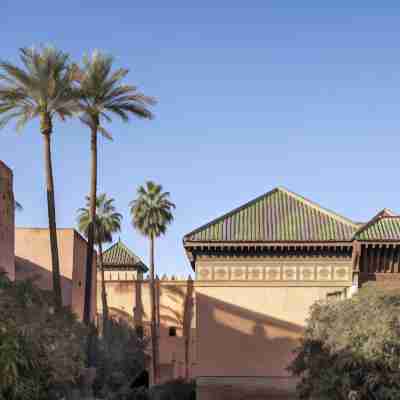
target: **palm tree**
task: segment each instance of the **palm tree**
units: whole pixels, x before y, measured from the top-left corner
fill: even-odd
[[[155,238],[165,234],[168,226],[172,223],[173,219],[172,209],[175,209],[175,204],[169,200],[170,196],[170,192],[163,192],[163,187],[149,180],[144,186],[140,186],[137,191],[137,198],[129,203],[133,227],[150,240],[150,268],[151,314],[151,329],[152,351],[153,379],[154,383],[158,383],[159,375],[158,365],[159,359],[158,339],[156,328],[156,307],[155,284],[154,251],[155,253]]]
[[[19,67],[11,63],[4,61],[0,61],[0,128],[6,125],[12,120],[16,120],[16,130],[22,129],[28,121],[38,118],[40,122],[40,129],[44,142],[44,153],[50,239],[52,265],[53,287],[56,307],[59,309],[62,305],[62,300],[56,222],[54,187],[51,150],[51,138],[53,131],[53,121],[56,116],[62,120],[72,115],[77,105],[72,99],[70,87],[70,71],[68,67],[68,55],[51,47],[45,47],[40,49],[30,48],[24,48],[20,50],[20,58],[23,66]]]
[[[102,245],[105,243],[111,243],[113,234],[121,230],[121,225],[122,215],[116,212],[113,198],[107,198],[107,194],[103,193],[98,196],[96,200],[96,217],[94,225],[94,241],[98,247],[99,255],[99,265],[101,273],[101,293],[103,313],[103,336],[107,337],[108,311],[107,297],[104,277],[103,252]],[[90,197],[86,196],[86,208],[80,208],[78,211],[78,216],[77,218],[79,231],[87,238],[88,237],[90,222]]]
[[[90,129],[91,135],[91,173],[90,196],[88,235],[88,247],[86,263],[84,317],[84,321],[87,325],[90,321],[91,278],[94,238],[94,230],[93,223],[95,219],[96,209],[97,177],[97,139],[98,133],[111,140],[113,136],[102,126],[102,121],[111,122],[111,116],[117,116],[125,122],[129,121],[130,116],[134,116],[148,119],[152,118],[152,113],[148,110],[147,106],[154,104],[154,100],[138,92],[136,86],[126,85],[121,82],[128,73],[127,69],[121,69],[112,70],[113,58],[96,51],[89,57],[84,57],[82,69],[75,65],[74,78],[77,84],[76,94],[81,112],[80,121]]]

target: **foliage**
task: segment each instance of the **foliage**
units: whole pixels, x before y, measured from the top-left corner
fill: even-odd
[[[48,117],[57,116],[64,120],[67,116],[72,116],[73,112],[77,110],[77,106],[71,95],[70,84],[70,71],[68,65],[68,55],[52,47],[45,47],[41,49],[26,48],[20,49],[20,58],[24,68],[21,68],[11,63],[4,61],[0,62],[0,128],[15,118],[17,130],[22,129],[29,120],[39,117],[42,123],[44,115]]]
[[[0,129],[14,119],[16,122],[16,129],[20,130],[30,121],[38,118],[40,122],[40,128],[45,146],[45,158],[46,187],[48,206],[48,217],[50,232],[51,251],[53,282],[53,288],[56,304],[58,311],[62,306],[62,300],[56,227],[54,185],[51,150],[51,136],[53,129],[53,120],[55,116],[63,120],[78,111],[78,104],[74,98],[71,86],[71,70],[68,63],[68,54],[51,47],[45,47],[40,49],[32,48],[24,48],[20,50],[21,67],[6,61],[0,61]]]
[[[186,381],[182,379],[175,380],[154,386],[150,389],[143,388],[131,389],[126,386],[120,391],[109,396],[107,400],[196,400],[196,389],[194,381]]]
[[[148,119],[152,118],[152,114],[146,107],[155,103],[155,100],[138,92],[136,86],[128,85],[121,83],[129,71],[123,68],[112,70],[114,58],[95,50],[90,56],[85,56],[83,60],[83,68],[76,65],[73,68],[74,81],[78,84],[75,89],[75,97],[78,101],[79,108],[82,113],[80,120],[91,129],[99,132],[108,139],[112,139],[112,135],[102,126],[101,121],[111,122],[111,115],[119,117],[122,121],[127,122],[131,115]]]
[[[38,400],[55,398],[77,382],[82,373],[84,366],[84,347],[86,331],[69,310],[65,309],[58,313],[54,313],[54,300],[51,293],[36,288],[31,280],[16,282],[10,282],[5,274],[0,274],[0,400]]]
[[[175,208],[175,204],[169,200],[170,194],[169,192],[163,192],[163,187],[149,180],[144,186],[140,186],[137,191],[137,198],[130,203],[132,219],[132,223],[136,229],[145,236],[150,237],[157,237],[165,233],[168,225],[173,221],[173,216],[171,211]]]
[[[400,291],[396,290],[387,291],[373,286],[363,288],[354,298],[338,302],[317,303],[313,307],[303,341],[292,364],[289,369],[296,375],[302,377],[297,389],[302,399],[313,398],[323,400],[394,400],[400,398],[400,322],[399,318],[400,306]]]
[[[96,197],[96,217],[94,227],[94,240],[96,244],[108,243],[112,242],[112,234],[121,230],[121,225],[122,215],[116,212],[113,198],[107,198],[107,194],[103,193]],[[88,230],[90,222],[90,197],[86,196],[86,208],[80,208],[78,211],[78,229],[87,239],[88,235]]]
[[[193,380],[188,382],[182,379],[177,379],[164,384],[155,386],[149,390],[149,400],[195,400],[196,396],[195,384]]]
[[[103,398],[113,398],[118,399],[125,393],[132,393],[130,387],[135,377],[145,369],[145,349],[148,342],[147,338],[141,338],[137,336],[135,331],[128,323],[121,319],[110,319],[108,327],[108,334],[99,341],[99,351],[97,365],[97,374],[94,389],[96,395]]]

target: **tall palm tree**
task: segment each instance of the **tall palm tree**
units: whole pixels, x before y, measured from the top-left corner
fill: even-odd
[[[155,278],[154,256],[155,250],[155,239],[160,236],[165,234],[168,226],[172,223],[173,219],[172,211],[176,205],[169,200],[170,196],[170,192],[163,192],[163,187],[149,180],[144,186],[140,186],[137,191],[137,198],[130,202],[130,211],[132,218],[132,224],[140,233],[149,239],[150,243],[150,268],[151,314],[151,329],[152,351],[153,380],[156,384],[159,379],[159,371],[158,367],[159,357],[158,338],[157,336]]]
[[[51,139],[53,131],[53,118],[58,117],[62,120],[72,115],[76,109],[76,104],[72,99],[70,87],[70,71],[68,67],[68,55],[51,47],[45,47],[40,49],[30,48],[24,48],[20,50],[21,67],[5,61],[0,61],[0,128],[6,125],[12,120],[16,120],[16,130],[22,129],[28,121],[38,118],[40,122],[40,129],[44,142],[44,153],[50,239],[52,265],[53,287],[56,307],[59,309],[62,305],[62,300],[56,224],[54,185],[51,150]]]
[[[122,215],[116,212],[113,198],[107,198],[107,194],[103,193],[96,198],[96,216],[94,226],[94,243],[98,246],[99,256],[99,265],[101,273],[101,293],[103,313],[103,336],[107,337],[108,311],[107,297],[104,277],[103,252],[102,244],[106,243],[111,243],[112,241],[113,234],[121,230],[121,225]],[[88,239],[89,229],[91,220],[90,215],[90,197],[86,196],[86,208],[82,208],[78,209],[78,216],[77,218],[79,231]]]
[[[121,83],[128,73],[127,69],[119,69],[113,70],[113,58],[95,50],[90,57],[86,56],[83,61],[83,68],[75,66],[74,77],[77,84],[76,94],[81,112],[80,121],[90,129],[91,135],[91,173],[90,198],[88,236],[88,248],[86,264],[86,274],[85,278],[86,284],[84,310],[84,323],[90,323],[91,288],[91,268],[93,255],[94,233],[93,223],[95,219],[96,209],[97,179],[97,139],[98,133],[111,140],[112,136],[101,123],[104,121],[111,122],[111,117],[116,116],[126,123],[133,116],[149,119],[153,117],[147,106],[154,104],[154,100],[137,91],[137,87]]]

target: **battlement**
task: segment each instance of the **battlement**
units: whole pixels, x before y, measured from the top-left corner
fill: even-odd
[[[104,273],[105,281],[108,282],[114,281],[133,282],[133,281],[146,283],[150,281],[150,277],[149,273],[144,276],[138,275],[136,271],[114,270],[106,270]],[[157,282],[164,283],[174,283],[179,284],[186,283],[193,280],[191,275],[186,276],[171,275],[169,276],[164,274],[160,277],[157,275],[155,279]],[[97,279],[101,281],[101,273],[99,270]]]

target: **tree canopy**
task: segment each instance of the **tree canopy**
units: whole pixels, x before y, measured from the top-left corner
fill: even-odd
[[[357,295],[348,300],[318,303],[313,306],[302,343],[290,368],[293,373],[301,378],[298,388],[301,399],[313,398],[323,400],[394,400],[400,398],[400,317],[400,290],[384,290],[371,285],[361,289]]]
[[[173,218],[172,209],[175,209],[175,204],[169,200],[170,196],[170,192],[163,192],[163,186],[148,180],[144,186],[140,186],[137,191],[137,198],[130,203],[130,210],[132,217],[132,224],[139,232],[145,236],[152,237],[157,237],[166,233],[168,225],[172,224]]]
[[[122,214],[118,213],[114,204],[114,198],[108,198],[106,194],[103,193],[96,197],[96,217],[94,227],[94,240],[96,244],[107,243],[112,242],[112,234],[121,230]],[[87,239],[90,220],[90,197],[86,196],[86,208],[80,208],[78,211],[78,229]]]

